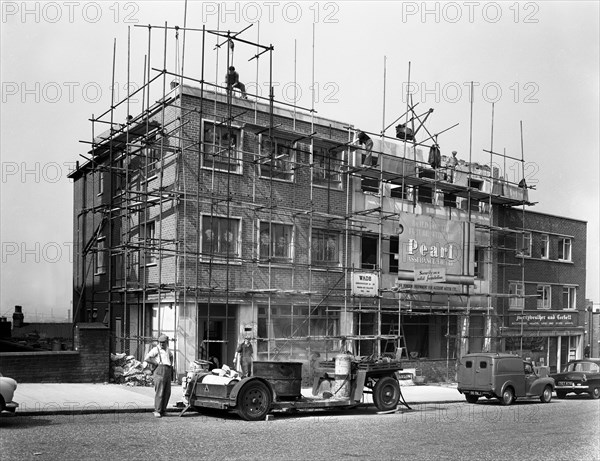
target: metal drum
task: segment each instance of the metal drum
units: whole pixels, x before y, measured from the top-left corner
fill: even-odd
[[[277,397],[284,400],[297,398],[301,397],[302,368],[302,362],[261,361],[253,361],[253,376],[265,378],[273,387]]]
[[[349,398],[351,387],[350,383],[352,360],[352,355],[343,354],[335,357],[335,380],[333,389],[335,398]]]

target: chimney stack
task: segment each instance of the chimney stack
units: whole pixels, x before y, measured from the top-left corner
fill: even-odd
[[[23,326],[24,315],[22,312],[22,306],[18,305],[15,306],[15,311],[13,314],[13,328],[19,328]]]

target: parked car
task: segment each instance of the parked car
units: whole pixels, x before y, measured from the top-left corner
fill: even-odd
[[[4,377],[0,372],[0,411],[3,412],[4,411],[15,412],[19,404],[13,401],[14,393],[17,387],[17,383],[13,378]]]
[[[550,402],[555,385],[554,379],[537,373],[532,363],[524,360],[515,355],[499,353],[474,353],[463,356],[459,361],[458,374],[458,391],[463,394],[469,403],[476,403],[480,397],[497,398],[504,405],[510,405],[518,398],[529,397],[539,397],[544,404]]]
[[[573,392],[577,394],[588,393],[593,399],[600,399],[600,359],[596,358],[585,358],[587,359],[574,360],[567,363],[562,373],[558,373],[550,375],[556,380],[556,392],[557,398],[563,398],[569,393]]]

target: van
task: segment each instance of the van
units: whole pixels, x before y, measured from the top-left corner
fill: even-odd
[[[554,379],[537,373],[532,363],[522,360],[519,356],[502,353],[475,353],[465,355],[460,359],[457,373],[458,381],[457,390],[464,395],[468,403],[476,403],[480,397],[497,398],[504,405],[510,405],[518,398],[524,398],[539,397],[544,404],[550,402],[555,385]]]

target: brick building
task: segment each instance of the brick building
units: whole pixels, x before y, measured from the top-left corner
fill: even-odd
[[[561,369],[567,361],[583,357],[586,301],[586,222],[527,210],[503,209],[498,213],[496,224],[503,230],[498,233],[496,242],[497,268],[497,292],[513,295],[498,299],[499,330],[502,350],[520,353],[536,361],[550,366],[552,370]]]
[[[238,342],[250,336],[256,360],[301,360],[309,370],[315,361],[348,351],[361,356],[384,354],[409,360],[442,380],[454,375],[454,360],[466,352],[504,350],[518,350],[552,366],[581,351],[581,320],[577,314],[585,297],[585,223],[521,210],[530,204],[526,185],[507,182],[495,168],[443,155],[429,137],[418,143],[408,124],[397,125],[396,138],[367,132],[367,142],[351,124],[318,116],[315,112],[257,96],[246,99],[200,79],[190,86],[182,75],[168,87],[166,69],[148,83],[163,83],[158,99],[143,87],[143,107],[135,115],[118,113],[120,102],[93,122],[95,127],[107,121],[110,128],[93,139],[87,161],[74,170],[74,322],[106,322],[111,332],[111,350],[140,356],[161,332],[173,337],[177,371],[182,374],[195,359],[212,357],[231,364]],[[530,318],[556,310],[558,320],[541,328]],[[529,242],[531,255],[514,253],[518,241]],[[419,126],[420,118],[411,113],[411,124]],[[544,240],[545,256],[539,256]]]

